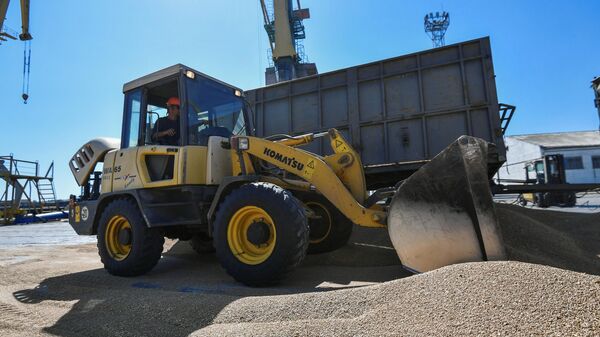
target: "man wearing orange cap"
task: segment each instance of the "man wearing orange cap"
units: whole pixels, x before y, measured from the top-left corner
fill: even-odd
[[[172,97],[168,99],[167,104],[168,115],[166,117],[162,117],[158,119],[152,133],[152,139],[162,145],[179,145],[180,123],[179,115],[180,113],[180,100],[176,97]]]

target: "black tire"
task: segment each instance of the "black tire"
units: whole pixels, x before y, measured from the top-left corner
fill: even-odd
[[[544,193],[542,193],[541,196],[540,200],[539,207],[544,208],[548,208],[551,204],[551,200],[553,200],[552,195],[548,192]]]
[[[576,206],[577,201],[577,197],[575,193],[573,192],[566,192],[566,198],[567,202],[566,203],[566,207],[572,207]]]
[[[301,199],[307,207],[309,207],[316,215],[322,217],[319,219],[309,218],[308,222],[310,230],[309,241],[308,254],[314,254],[330,252],[338,249],[346,245],[352,233],[354,224],[323,196],[316,194],[301,195]]]
[[[250,286],[264,286],[278,283],[304,259],[308,245],[309,228],[302,204],[287,191],[273,184],[259,182],[244,185],[234,190],[222,201],[217,210],[214,223],[213,240],[217,256],[221,264],[228,274],[238,281]],[[246,231],[235,229],[242,227],[240,218],[252,221]],[[234,252],[234,247],[241,242],[247,249],[239,249]],[[253,249],[260,249],[266,251],[253,254]],[[265,213],[260,217],[256,217],[256,213]],[[231,243],[228,237],[228,230],[231,235]],[[251,233],[256,227],[261,229]],[[259,239],[255,236],[258,231]]]
[[[545,193],[535,193],[534,196],[534,204],[538,207],[543,208],[547,208],[548,206],[548,204]]]
[[[192,236],[189,242],[190,246],[194,249],[194,251],[201,255],[209,254],[215,252],[215,249],[213,245],[213,240],[207,234],[203,233],[199,233]]]
[[[160,258],[163,250],[164,238],[158,229],[149,229],[136,204],[132,199],[117,199],[109,203],[102,213],[100,218],[97,235],[98,241],[97,245],[100,257],[105,269],[111,274],[119,276],[137,276],[147,273],[156,265]],[[118,245],[122,248],[127,246],[120,240],[129,242],[129,250],[125,249],[126,253],[120,253],[114,247],[115,242],[114,233],[115,222],[126,221],[131,228],[118,231]],[[127,232],[123,240],[121,236],[122,232]],[[109,248],[112,244],[113,249]]]

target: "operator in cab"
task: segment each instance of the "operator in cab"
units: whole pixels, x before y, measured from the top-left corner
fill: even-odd
[[[167,108],[168,114],[166,117],[162,117],[157,120],[152,132],[152,140],[162,145],[179,145],[180,125],[180,101],[178,97],[170,97],[167,102]]]

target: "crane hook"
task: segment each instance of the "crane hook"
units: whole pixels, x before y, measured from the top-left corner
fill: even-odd
[[[31,41],[27,39],[24,43],[24,54],[23,77],[23,82],[22,89],[23,93],[22,96],[24,104],[27,104],[27,100],[29,97],[28,93],[29,91],[29,78],[30,70],[31,48]]]

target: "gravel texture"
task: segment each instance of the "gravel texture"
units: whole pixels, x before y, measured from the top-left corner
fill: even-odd
[[[592,335],[600,333],[600,281],[599,277],[538,265],[515,262],[494,262],[490,263],[473,263],[450,266],[428,273],[364,288],[343,290],[319,294],[308,294],[241,299],[224,308],[208,328],[197,332],[192,336],[325,336],[338,335],[361,336],[412,335]]]
[[[530,210],[515,206],[499,205],[497,209],[510,261],[453,265],[413,277],[402,269],[384,230],[357,229],[349,245],[335,252],[310,256],[281,286],[266,288],[249,288],[235,282],[224,273],[213,255],[197,256],[185,242],[169,241],[157,267],[147,275],[134,278],[121,278],[108,275],[102,268],[94,244],[51,247],[0,248],[0,336],[11,336],[333,336],[529,335],[600,336],[600,214],[580,214]]]

